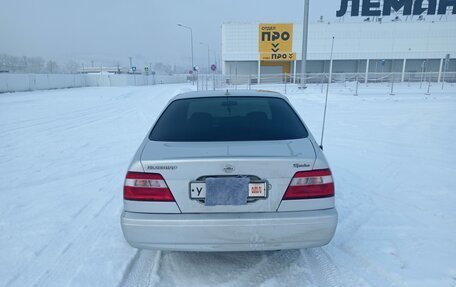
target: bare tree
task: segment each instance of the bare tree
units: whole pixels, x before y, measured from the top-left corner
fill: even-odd
[[[46,72],[49,73],[57,73],[59,69],[59,67],[57,63],[55,61],[51,60],[47,62],[46,67]]]
[[[79,69],[79,65],[76,61],[72,60],[71,60],[67,62],[65,66],[65,69],[67,73],[77,73]]]

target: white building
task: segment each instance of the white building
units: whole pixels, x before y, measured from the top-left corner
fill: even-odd
[[[321,22],[309,24],[307,64],[307,73],[319,73],[328,72],[332,37],[335,38],[333,60],[333,73],[358,73],[363,76],[367,73],[388,73],[395,72],[402,81],[414,73],[429,72],[434,72],[439,81],[446,66],[447,71],[456,72],[456,22],[444,21],[440,22],[426,21],[391,22],[331,23]],[[302,24],[292,24],[292,49],[296,54],[296,60],[286,61],[261,61],[259,47],[261,39],[259,23],[240,24],[236,23],[225,23],[222,27],[222,45],[223,73],[230,77],[250,75],[251,80],[267,79],[268,75],[285,73],[291,75],[287,78],[294,81],[296,73],[300,73],[302,36]],[[447,54],[451,58],[446,65]]]

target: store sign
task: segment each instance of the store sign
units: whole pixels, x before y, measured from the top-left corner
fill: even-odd
[[[404,16],[428,14],[429,15],[439,15],[452,14],[456,14],[456,0],[430,0],[428,1],[420,0],[348,0],[341,0],[340,8],[336,13],[336,17],[342,17],[350,10],[350,16],[387,16],[391,15],[392,11],[399,12],[401,11]]]
[[[259,24],[259,44],[260,60],[265,61],[291,61],[296,60],[296,53],[292,52],[293,29],[293,24]]]
[[[292,52],[290,53],[261,53],[260,56],[261,61],[292,61],[296,60],[296,53]]]

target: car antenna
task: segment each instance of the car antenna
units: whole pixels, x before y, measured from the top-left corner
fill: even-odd
[[[327,105],[328,99],[328,95],[330,83],[332,80],[332,61],[333,57],[334,39],[334,35],[332,38],[332,42],[330,60],[330,69],[329,74],[326,91],[325,103],[323,119],[322,130],[320,146],[320,147],[323,151],[323,142],[325,126],[326,117]]]

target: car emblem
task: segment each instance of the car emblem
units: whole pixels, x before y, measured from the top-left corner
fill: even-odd
[[[226,172],[224,173],[230,173],[234,172],[235,169],[234,166],[233,166],[229,164],[228,164],[222,169]]]

